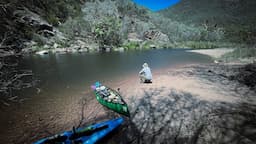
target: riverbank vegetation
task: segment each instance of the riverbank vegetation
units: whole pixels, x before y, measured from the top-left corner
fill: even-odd
[[[222,58],[226,60],[233,61],[231,60],[236,60],[238,59],[243,60],[247,62],[249,61],[250,62],[255,63],[256,51],[256,49],[254,48],[250,48],[246,47],[248,48],[236,48],[233,52],[225,54]]]

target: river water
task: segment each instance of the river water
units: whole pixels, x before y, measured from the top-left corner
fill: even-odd
[[[96,81],[100,81],[109,84],[114,83],[116,79],[122,79],[122,77],[131,74],[136,75],[140,70],[143,63],[147,62],[153,71],[168,67],[169,68],[174,68],[178,66],[183,66],[189,64],[203,64],[212,62],[211,58],[207,56],[199,54],[187,52],[183,49],[163,49],[161,50],[137,51],[102,53],[87,53],[63,54],[35,55],[25,56],[21,63],[22,68],[32,70],[36,78],[40,80],[36,90],[28,90],[21,93],[22,97],[26,99],[22,104],[14,105],[0,112],[4,117],[1,116],[0,123],[1,130],[0,131],[0,140],[2,140],[9,136],[13,131],[12,125],[16,125],[15,128],[21,130],[16,130],[16,132],[22,135],[24,132],[23,128],[27,126],[18,126],[19,122],[23,122],[22,117],[26,119],[29,115],[39,115],[41,112],[44,117],[50,113],[51,116],[62,112],[64,113],[68,111],[72,112],[76,110],[68,110],[70,104],[75,104],[71,102],[86,96],[86,94],[90,89],[90,85]],[[8,134],[6,130],[6,129],[8,129]],[[21,140],[20,142],[25,142]]]
[[[121,52],[105,53],[98,53],[92,54],[88,53],[80,54],[72,54],[48,55],[40,56],[36,55],[25,57],[22,64],[24,68],[25,67],[33,70],[34,74],[41,80],[40,87],[45,90],[50,91],[63,90],[63,88],[74,88],[74,90],[80,90],[96,81],[110,81],[114,78],[119,77],[119,78],[127,74],[133,73],[137,73],[141,69],[141,65],[145,62],[147,62],[153,71],[164,67],[171,67],[182,66],[187,64],[191,64],[206,63],[212,62],[212,59],[207,56],[201,55],[199,54],[186,52],[185,50],[177,50],[162,50],[140,51],[132,51],[120,53]]]

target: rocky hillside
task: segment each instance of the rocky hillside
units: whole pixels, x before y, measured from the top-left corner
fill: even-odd
[[[180,22],[191,25],[195,25],[202,26],[208,28],[212,28],[216,27],[223,28],[227,38],[233,41],[240,42],[255,43],[256,37],[256,29],[254,25],[256,24],[255,14],[256,12],[255,8],[256,6],[256,0],[181,0],[181,2],[174,6],[165,10],[161,11],[160,13],[167,17]]]
[[[209,48],[209,43],[218,42],[223,38],[223,32],[221,28],[216,28],[210,30],[200,26],[187,25],[163,16],[162,14],[154,13],[146,9],[135,4],[131,1],[123,0],[97,0],[93,1],[87,2],[82,6],[82,12],[79,16],[71,18],[59,28],[70,40],[68,46],[90,50],[99,48],[100,49],[123,48],[127,49],[144,48],[167,47],[198,47],[198,41],[200,46]],[[214,45],[210,45],[211,46],[215,47]]]
[[[253,43],[255,38],[255,29],[252,24],[256,21],[252,12],[255,5],[254,1],[228,0],[223,1],[219,0],[208,1],[183,0],[178,4],[168,9],[158,13],[154,13],[146,9],[135,4],[129,0],[68,0],[64,1],[60,0],[17,0],[10,2],[5,0],[0,3],[0,12],[3,17],[0,24],[1,55],[9,55],[12,53],[19,52],[24,47],[23,51],[28,52],[53,49],[54,52],[85,51],[121,49],[168,47],[210,48],[224,46],[222,45],[230,42],[249,43]]]
[[[75,0],[66,0],[65,2],[61,0],[14,0],[12,1],[4,0],[0,2],[0,12],[1,16],[0,27],[0,39],[1,43],[0,47],[2,52],[0,56],[9,56],[7,51],[18,52],[24,47],[26,47],[26,42],[36,41],[38,45],[42,45],[46,43],[49,37],[55,36],[57,30],[55,27],[65,22],[67,18],[75,16],[80,13],[80,5],[83,4],[83,1]]]
[[[71,18],[65,23],[60,27],[60,31],[69,37],[71,47],[79,45],[90,50],[95,49],[124,48],[128,49],[139,48],[148,48],[154,44],[164,45],[169,43],[169,37],[164,33],[152,22],[150,18],[150,14],[149,10],[138,6],[131,1],[123,0],[100,0],[102,1],[95,0],[97,1],[86,2],[82,7],[82,13],[76,17]]]

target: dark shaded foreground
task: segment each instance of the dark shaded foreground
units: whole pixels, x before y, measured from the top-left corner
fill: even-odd
[[[256,105],[254,100],[255,98],[255,75],[256,73],[255,64],[244,65],[238,64],[232,65],[222,65],[196,66],[184,68],[180,71],[171,73],[174,75],[183,75],[187,77],[196,77],[205,84],[215,83],[221,87],[223,91],[231,91],[232,95],[240,98],[240,101],[232,102],[210,101],[199,99],[197,96],[187,92],[179,91],[172,89],[168,90],[166,87],[151,89],[144,92],[144,97],[140,99],[134,97],[130,99],[130,108],[132,111],[131,119],[126,121],[126,123],[115,137],[110,139],[109,143],[172,143],[176,144],[217,143],[251,144],[256,143]],[[168,97],[164,92],[169,91]]]
[[[166,143],[181,144],[188,143],[186,144],[207,143],[228,143],[251,144],[256,142],[255,134],[256,136],[256,105],[250,105],[245,103],[237,104],[201,101],[195,98],[190,93],[179,92],[171,89],[168,97],[158,98],[155,100],[154,96],[159,95],[164,88],[159,89],[153,89],[149,92],[145,92],[145,97],[136,102],[135,100],[132,107],[133,111],[130,121],[128,118],[126,122],[116,133],[109,136],[110,140],[106,138],[99,143],[106,143],[106,139],[110,143],[120,143],[124,144],[129,143]]]

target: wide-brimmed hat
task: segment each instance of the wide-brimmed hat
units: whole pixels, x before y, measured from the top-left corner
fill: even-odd
[[[148,67],[148,65],[149,64],[145,63],[141,66],[146,67]]]

